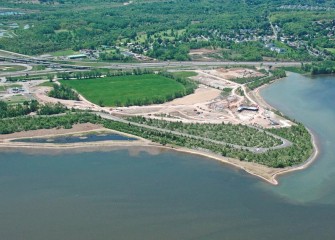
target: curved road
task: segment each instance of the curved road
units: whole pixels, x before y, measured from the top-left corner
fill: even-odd
[[[138,123],[133,122],[104,113],[98,112],[95,113],[103,118],[119,122],[136,126],[166,133],[171,133],[176,135],[181,136],[187,137],[199,140],[202,140],[216,144],[232,147],[237,149],[241,149],[250,151],[254,153],[263,153],[269,150],[272,150],[284,148],[291,146],[292,144],[291,142],[285,139],[274,134],[268,132],[264,130],[256,128],[257,129],[277,139],[280,139],[283,143],[279,145],[272,147],[267,148],[247,147],[214,140],[211,139],[193,135],[165,129],[160,128]]]

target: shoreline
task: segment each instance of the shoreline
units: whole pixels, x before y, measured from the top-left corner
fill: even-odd
[[[306,127],[311,136],[311,139],[313,147],[313,152],[309,158],[304,162],[295,166],[283,168],[272,168],[257,163],[241,161],[237,159],[229,158],[213,153],[200,150],[190,149],[182,147],[166,145],[165,146],[137,136],[110,129],[104,128],[100,125],[95,125],[84,124],[80,125],[74,125],[72,129],[45,129],[22,132],[6,135],[0,135],[0,148],[15,149],[19,148],[27,150],[30,149],[34,150],[39,149],[50,149],[63,151],[67,149],[79,149],[85,151],[97,151],[97,149],[108,148],[108,150],[123,149],[128,149],[129,152],[133,147],[145,148],[144,151],[148,148],[153,147],[160,150],[164,149],[179,152],[201,156],[227,164],[242,170],[267,182],[273,185],[278,185],[279,183],[276,177],[292,172],[305,169],[315,161],[318,156],[320,151],[318,147],[318,143],[316,137],[312,131]],[[63,144],[55,143],[38,143],[16,142],[11,142],[11,140],[23,138],[54,137],[65,135],[86,134],[90,132],[96,132],[98,131],[113,132],[125,136],[136,138],[138,140],[130,141],[105,141],[89,142],[67,143]],[[261,95],[260,91],[275,82],[285,78],[281,78],[262,86],[252,91],[253,95],[261,107],[277,110],[267,102]]]
[[[283,175],[288,173],[297,171],[305,169],[308,167],[316,160],[320,153],[320,150],[318,146],[318,142],[315,135],[311,130],[306,127],[305,127],[308,131],[310,133],[313,147],[313,152],[311,156],[303,163],[299,165],[284,169],[281,171],[273,175],[273,181],[277,183],[275,184],[278,185],[279,184],[277,180],[276,179],[277,176]]]
[[[144,148],[140,151],[151,152],[147,149],[152,147],[159,150],[165,150],[188,154],[196,155],[220,162],[221,163],[227,164],[236,168],[242,170],[271,184],[276,185],[276,183],[271,178],[272,174],[276,171],[276,169],[255,163],[251,162],[242,162],[236,159],[224,157],[214,153],[174,146],[170,146],[168,145],[164,146],[136,136],[128,134],[128,136],[135,137],[139,140],[131,141],[114,141],[92,142],[84,142],[67,144],[43,143],[10,142],[14,139],[6,139],[6,141],[0,142],[0,149],[15,150],[19,149],[24,151],[33,150],[42,150],[63,151],[77,149],[81,152],[96,151],[100,148],[101,149],[108,148],[107,151],[126,149],[129,151],[134,147]],[[47,137],[55,137],[70,134],[56,134],[54,135],[50,135]],[[84,131],[82,132],[76,132],[73,134],[82,133],[84,134],[92,131]],[[110,131],[116,133],[123,134],[122,132],[114,131]],[[50,154],[53,152],[46,152]],[[106,130],[105,128],[100,130]],[[42,136],[36,136],[37,138]]]
[[[141,150],[146,152],[147,148],[153,147],[162,150],[167,150],[200,156],[226,164],[235,167],[263,180],[273,185],[278,185],[279,183],[276,178],[276,177],[287,173],[304,169],[310,165],[315,160],[319,153],[315,137],[309,129],[307,130],[311,133],[314,149],[313,153],[309,159],[301,165],[282,169],[267,167],[267,166],[252,162],[245,162],[237,159],[224,157],[214,153],[174,146],[170,146],[168,145],[164,146],[146,139],[134,135],[128,134],[114,130],[103,128],[99,128],[92,130],[77,131],[65,133],[44,135],[31,137],[31,138],[50,137],[55,137],[67,135],[86,134],[92,132],[104,131],[105,132],[111,132],[138,139],[133,141],[115,141],[115,140],[99,142],[89,142],[67,143],[63,144],[55,143],[38,143],[16,142],[10,142],[15,139],[30,138],[28,137],[8,138],[0,142],[0,149],[10,149],[14,150],[18,148],[26,150],[30,149],[33,150],[39,149],[44,151],[48,149],[61,151],[77,149],[81,151],[96,151],[100,148],[108,148],[107,150],[111,150],[126,149],[130,151],[134,147],[145,148]]]
[[[284,168],[277,172],[272,175],[271,181],[274,185],[278,185],[279,183],[277,179],[275,179],[281,175],[305,169],[309,166],[316,160],[320,153],[320,148],[319,150],[318,142],[316,136],[311,129],[307,128],[304,124],[304,126],[307,130],[311,136],[311,139],[313,147],[313,151],[310,157],[304,162],[298,165]],[[262,103],[263,104],[270,109],[275,110],[279,110],[275,108],[262,97],[260,92],[264,89],[268,87],[273,83],[283,80],[285,78],[281,78],[275,80],[269,84],[266,84],[254,90],[254,94],[255,93],[257,97],[259,97]]]
[[[78,149],[80,152],[95,151],[105,149],[109,151],[124,149],[130,151],[137,146],[141,151],[145,151],[151,153],[156,151],[148,149],[153,148],[160,150],[167,150],[182,153],[195,155],[203,157],[223,163],[244,171],[265,181],[276,186],[278,183],[273,177],[281,172],[283,170],[268,167],[257,163],[249,162],[244,162],[237,159],[224,157],[214,153],[181,147],[168,145],[164,146],[146,139],[133,135],[106,128],[95,128],[97,129],[89,130],[75,131],[64,133],[56,133],[45,135],[41,134],[38,136],[28,137],[30,136],[23,136],[11,138],[10,137],[0,140],[0,149],[15,150],[19,149],[26,151],[33,150],[31,151],[42,150],[52,150],[52,152],[47,151],[48,154],[53,153],[57,150],[61,152],[68,150]],[[54,137],[69,135],[87,134],[91,132],[99,132],[99,131],[116,133],[124,136],[133,137],[137,139],[133,141],[117,141],[115,140],[99,142],[89,142],[67,143],[59,144],[61,143],[40,143],[18,142],[13,142],[10,140],[27,138]],[[30,135],[32,131],[27,131],[26,134]]]

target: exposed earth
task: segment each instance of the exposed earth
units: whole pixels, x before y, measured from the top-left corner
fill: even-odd
[[[237,78],[262,76],[262,73],[251,69],[239,68],[229,69],[219,68],[210,70],[195,70],[199,74],[191,79],[199,82],[199,86],[194,93],[163,104],[144,106],[118,107],[114,108],[106,107],[101,107],[88,101],[82,96],[80,96],[81,101],[64,100],[48,97],[47,95],[51,88],[50,87],[38,86],[42,81],[33,81],[21,83],[24,92],[20,94],[28,98],[32,97],[43,103],[55,103],[59,102],[65,105],[69,108],[98,111],[108,113],[117,116],[144,116],[150,118],[162,119],[172,121],[181,121],[187,123],[205,123],[225,123],[240,124],[260,126],[265,128],[274,127],[287,127],[292,125],[291,122],[275,114],[257,93],[258,89],[248,92],[243,85],[230,80]],[[246,111],[239,112],[238,108],[242,105],[259,107],[259,111]],[[1,94],[2,100],[17,95],[8,91]],[[222,94],[222,89],[231,88],[231,92],[227,94]],[[237,89],[244,90],[244,96],[238,94]],[[6,85],[4,82],[0,84]]]

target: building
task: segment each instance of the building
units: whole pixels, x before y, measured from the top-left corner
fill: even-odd
[[[252,111],[258,111],[259,109],[257,105],[257,107],[249,106],[245,106],[241,105],[237,110],[239,112],[241,112],[245,110]]]

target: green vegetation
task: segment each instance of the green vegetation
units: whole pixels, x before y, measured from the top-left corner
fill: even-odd
[[[280,68],[286,71],[291,72],[292,72],[300,74],[304,74],[308,73],[306,71],[301,68],[303,67],[282,67]]]
[[[53,87],[54,85],[54,83],[49,81],[48,82],[44,82],[38,85],[39,86],[49,87]]]
[[[69,87],[65,85],[63,85],[53,84],[53,89],[49,92],[48,96],[51,97],[60,99],[71,100],[79,100],[79,97],[77,93],[75,92]]]
[[[269,83],[277,79],[279,79],[285,77],[286,77],[286,72],[282,69],[278,69],[280,68],[269,71],[273,74],[267,77],[260,78],[254,81],[247,84],[248,88],[252,90],[253,90],[261,86]]]
[[[47,75],[43,74],[39,75],[31,75],[31,76],[27,74],[25,75],[27,76],[11,77],[6,77],[7,81],[10,82],[15,82],[35,80],[45,80],[47,79]]]
[[[229,96],[232,91],[232,88],[224,88],[221,93],[221,96],[225,97]]]
[[[30,100],[28,97],[21,94],[17,94],[17,95],[12,96],[9,98],[5,98],[4,101],[11,104],[21,104],[27,101],[31,101]]]
[[[248,127],[244,125],[222,124],[185,124],[181,122],[175,122],[165,121],[153,119],[148,119],[141,117],[133,117],[128,119],[130,121],[139,123],[160,128],[165,129],[171,130],[196,136],[201,136],[205,138],[237,145],[240,145],[248,147],[262,147],[264,148],[276,146],[282,144],[282,141],[271,136],[254,128]]]
[[[12,1],[0,0],[1,6],[5,8],[24,9],[25,15],[0,16],[3,27],[9,29],[8,24],[17,23],[19,28],[10,29],[11,37],[0,38],[0,48],[25,54],[35,55],[49,53],[55,56],[61,56],[76,53],[81,49],[101,50],[100,60],[107,61],[131,61],[128,51],[167,61],[171,59],[182,61],[191,59],[188,52],[192,49],[208,48],[218,50],[217,57],[229,60],[246,61],[257,61],[269,59],[277,59],[314,60],[324,56],[321,54],[310,54],[309,50],[317,49],[329,57],[333,57],[335,47],[333,37],[332,22],[335,16],[335,12],[326,10],[334,1],[315,1],[288,0],[276,1],[270,0],[224,1],[202,0],[155,1],[149,0],[134,0],[131,4],[123,5],[124,1],[70,0],[39,1],[47,4],[30,4],[26,1]],[[273,32],[270,21],[279,28],[277,39],[273,40]],[[284,50],[278,52],[264,46],[269,42]],[[312,9],[303,9],[300,5],[307,5]],[[288,10],[285,5],[294,6]],[[23,29],[28,24],[30,29]]]
[[[39,71],[47,69],[46,68],[46,66],[44,65],[34,65],[32,69],[34,71]]]
[[[0,91],[5,91],[10,88],[23,87],[21,85],[17,84],[11,84],[9,85],[4,85],[0,86]]]
[[[42,129],[60,128],[64,128],[68,129],[71,128],[74,124],[91,122],[92,123],[96,123],[100,121],[99,118],[95,115],[84,113],[77,113],[75,114],[67,114],[63,116],[43,117],[20,117],[12,119],[13,118],[5,119],[0,119],[0,134],[7,134],[24,131]]]
[[[335,48],[335,44],[333,40],[334,34],[333,30],[332,30],[335,12],[322,10],[317,11],[305,10],[294,10],[284,11],[282,10],[275,13],[272,13],[270,17],[271,21],[282,29],[280,36],[285,36],[285,42],[287,43],[294,44],[296,49],[300,49],[302,51],[308,49],[318,55],[319,60],[326,58],[334,59],[334,53],[331,49]]]
[[[49,53],[47,54],[49,54],[56,57],[63,56],[65,56],[77,54],[79,53],[70,49],[66,49],[68,50],[62,50]]]
[[[168,144],[174,146],[179,146],[192,149],[209,151],[223,156],[236,158],[242,161],[256,162],[271,167],[280,168],[288,166],[292,166],[304,162],[312,154],[313,148],[311,141],[311,137],[309,133],[302,124],[298,124],[289,128],[267,130],[284,138],[285,138],[294,144],[290,147],[274,150],[270,150],[264,153],[253,153],[249,151],[237,149],[229,146],[183,136],[178,135],[171,133],[164,133],[159,131],[124,123],[103,119],[95,115],[87,113],[75,113],[61,116],[45,117],[24,117],[0,119],[0,134],[6,134],[16,132],[39,129],[48,129],[58,127],[71,128],[73,124],[90,122],[96,124],[102,124],[107,128],[112,129],[142,137],[164,145]],[[244,142],[242,144],[263,144],[260,139],[264,139],[266,144],[270,145],[277,144],[276,141],[265,135],[256,133],[257,137],[249,136],[245,137],[240,131],[255,131],[236,125],[236,132],[231,135],[237,134],[237,137],[230,138],[230,141],[239,141],[238,138]],[[185,127],[176,122],[178,128],[188,132],[198,133],[205,128],[210,130],[207,136],[217,139],[227,139],[224,133],[216,135],[214,130],[218,128],[220,129],[226,128],[231,129],[235,127],[224,125],[204,126],[192,124]],[[246,138],[250,138],[251,143],[247,143]]]
[[[181,71],[179,72],[171,72],[171,74],[178,78],[188,78],[199,75],[195,72],[191,71]]]
[[[177,78],[175,81],[168,73],[164,74],[153,74],[133,75],[109,77],[93,79],[75,80],[61,80],[62,85],[68,86],[73,88],[91,102],[101,105],[108,106],[125,106],[154,104],[166,102],[178,97],[181,97],[192,92],[196,85],[184,79]]]
[[[39,104],[36,100],[33,100],[29,102],[24,100],[23,104],[9,104],[3,101],[0,101],[0,119],[7,118],[11,118],[20,116],[24,116],[29,114],[35,112],[39,115],[51,115],[56,114],[63,113],[66,111],[66,107],[59,103],[55,104],[47,104],[43,105]]]
[[[64,72],[57,74],[57,77],[62,79],[64,80],[68,80],[72,78],[81,79],[99,78],[100,78],[103,73],[103,70],[101,69],[95,69],[95,70],[79,72],[72,73]]]
[[[263,78],[265,77],[262,76],[258,76],[260,77],[247,77],[239,78],[229,79],[232,81],[240,84],[244,84],[256,81],[258,81]]]
[[[37,114],[40,115],[52,115],[56,114],[65,113],[67,109],[64,105],[60,104],[61,103],[52,104],[46,103],[48,104],[39,105],[38,108]]]
[[[26,67],[19,65],[1,65],[0,68],[0,72],[9,72],[22,71],[26,69]]]
[[[0,101],[0,119],[10,117],[14,117],[26,115],[32,112],[33,112],[37,111],[38,107],[38,102],[35,100],[30,102],[25,102],[25,104],[20,104],[10,105],[3,101]]]
[[[252,152],[245,150],[240,150],[232,147],[196,139],[194,138],[176,135],[171,133],[163,133],[158,131],[114,121],[103,120],[105,127],[127,133],[142,137],[164,145],[168,144],[174,146],[179,146],[199,150],[205,150],[222,155],[227,157],[236,158],[242,161],[254,162],[265,165],[270,167],[279,168],[300,164],[307,160],[312,153],[313,147],[310,134],[302,124],[298,124],[289,128],[284,128],[270,131],[285,138],[293,143],[293,146],[281,149],[271,150],[261,154]]]
[[[309,72],[313,75],[324,74],[331,74],[335,73],[335,62],[333,61],[322,61],[324,62],[320,62],[309,64],[304,64],[302,67],[302,68],[305,72]]]

